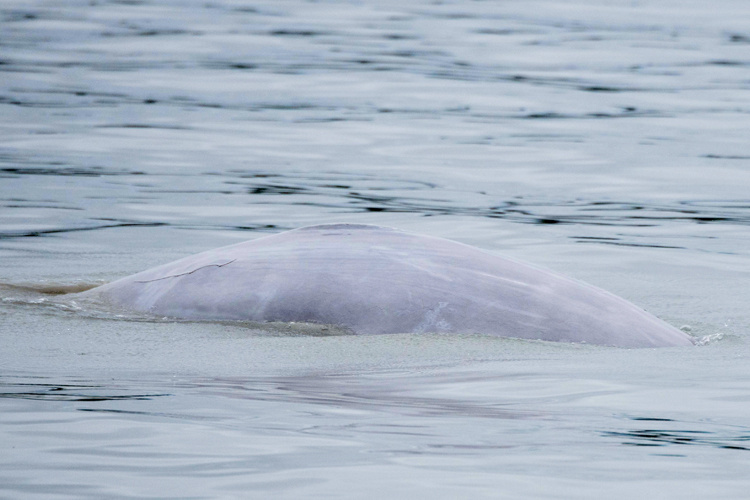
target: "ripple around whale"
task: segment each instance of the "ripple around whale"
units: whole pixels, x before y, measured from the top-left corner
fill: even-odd
[[[443,332],[482,333],[515,338],[578,342],[627,347],[647,347],[692,345],[691,337],[625,300],[593,286],[520,262],[509,260],[457,242],[372,225],[332,224],[306,227],[200,253],[113,282],[79,294],[130,311],[194,320],[240,320],[258,322],[300,322],[333,325],[360,334]]]

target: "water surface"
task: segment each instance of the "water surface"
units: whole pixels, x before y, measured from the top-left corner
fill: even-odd
[[[750,104],[750,8],[742,1],[622,1],[445,2],[8,1],[0,6],[0,389],[2,443],[0,495],[9,498],[384,498],[528,497],[627,498],[745,497],[750,454],[750,371],[748,365],[750,249]],[[196,252],[304,225],[333,222],[374,223],[444,237],[563,272],[623,296],[673,324],[714,340],[695,348],[632,350],[499,339],[480,335],[324,336],[316,332],[98,315],[61,302],[48,292],[85,288]]]

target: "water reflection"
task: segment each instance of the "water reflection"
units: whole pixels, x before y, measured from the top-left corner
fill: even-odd
[[[750,443],[750,433],[746,431],[737,433],[701,430],[677,429],[666,429],[648,428],[625,431],[609,431],[601,433],[604,437],[620,439],[623,445],[649,447],[666,447],[674,445],[705,446],[730,450],[750,450],[750,445],[744,443]]]
[[[158,10],[152,2],[96,2],[89,4],[12,4],[0,12],[6,50],[0,62],[0,106],[7,115],[6,141],[0,149],[0,203],[7,217],[0,221],[0,238],[12,238],[144,226],[262,231],[288,229],[303,225],[288,214],[304,213],[322,223],[343,216],[438,216],[453,220],[476,217],[549,228],[581,243],[683,249],[690,245],[650,234],[648,242],[620,234],[619,228],[674,228],[682,224],[749,225],[750,205],[741,190],[725,182],[713,187],[681,180],[704,178],[706,170],[718,168],[739,187],[746,183],[741,163],[748,158],[742,131],[749,113],[731,93],[745,90],[747,34],[731,23],[706,24],[696,42],[659,17],[665,13],[651,5],[638,7],[656,16],[647,24],[639,8],[617,9],[618,24],[597,9],[580,16],[560,12],[553,1],[531,10],[514,5],[385,2],[376,9],[365,5],[284,3],[245,6],[219,1]],[[678,14],[698,24],[719,14],[691,8]],[[209,221],[200,207],[190,214],[183,206],[203,205],[227,209]],[[60,180],[82,180],[61,193]],[[163,207],[183,212],[164,216]]]
[[[132,389],[107,387],[99,385],[28,383],[0,382],[0,398],[21,399],[29,400],[46,401],[90,402],[107,401],[133,400],[144,401],[159,397],[172,396],[172,394],[158,393],[149,394],[133,393]]]
[[[648,228],[690,223],[695,224],[750,225],[750,200],[682,200],[659,202],[573,198],[548,199],[517,195],[499,202],[496,195],[484,191],[468,192],[435,182],[382,175],[347,173],[335,171],[281,173],[277,172],[236,170],[207,172],[192,176],[173,177],[95,167],[7,167],[0,170],[8,180],[36,176],[93,178],[93,187],[99,185],[124,203],[176,195],[188,198],[204,194],[215,195],[215,203],[229,206],[243,202],[261,206],[286,207],[290,210],[314,208],[322,213],[337,214],[365,212],[399,213],[422,216],[481,217],[523,224]],[[164,220],[128,220],[110,217],[92,217],[80,203],[69,204],[68,198],[58,199],[23,198],[9,191],[0,201],[7,211],[10,227],[0,222],[0,239],[136,226],[153,227],[172,225],[196,228],[198,223],[181,224]],[[37,229],[10,229],[17,226],[15,219],[33,218],[34,210],[51,211],[71,224]],[[683,248],[678,245],[623,241],[620,235],[593,236],[571,233],[569,237],[579,242],[667,248]],[[291,229],[274,223],[242,224],[218,224],[218,228],[260,231]],[[117,183],[107,180],[110,175],[124,180]],[[62,211],[85,212],[73,216]]]
[[[457,393],[445,398],[417,396],[411,391],[418,386],[412,382],[409,389],[400,388],[396,385],[344,375],[312,375],[304,377],[275,378],[232,378],[197,380],[186,386],[197,390],[202,394],[254,401],[297,403],[319,405],[324,412],[334,408],[383,413],[405,416],[434,417],[460,417],[502,419],[535,419],[544,417],[539,411],[519,408],[512,400],[489,405],[487,401],[474,401],[461,398]],[[460,380],[452,380],[445,385],[460,384]]]

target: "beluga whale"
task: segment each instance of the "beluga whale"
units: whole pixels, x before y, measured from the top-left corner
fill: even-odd
[[[381,226],[358,224],[328,224],[304,227],[200,253],[123,278],[78,294],[119,309],[163,317],[195,320],[308,323],[334,326],[356,334],[427,333],[448,332],[485,334],[524,339],[573,342],[628,347],[692,346],[691,337],[624,299],[590,285],[532,265],[507,259],[462,243]]]

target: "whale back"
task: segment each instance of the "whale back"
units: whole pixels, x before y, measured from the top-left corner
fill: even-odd
[[[516,338],[579,342],[628,347],[644,347],[692,345],[689,336],[625,300],[600,289],[547,270],[504,258],[457,242],[371,225],[334,224],[301,228],[197,254],[103,285],[84,294],[125,309],[162,316],[198,320],[238,320],[268,322],[305,322],[335,325],[359,334],[442,332],[483,333]]]

